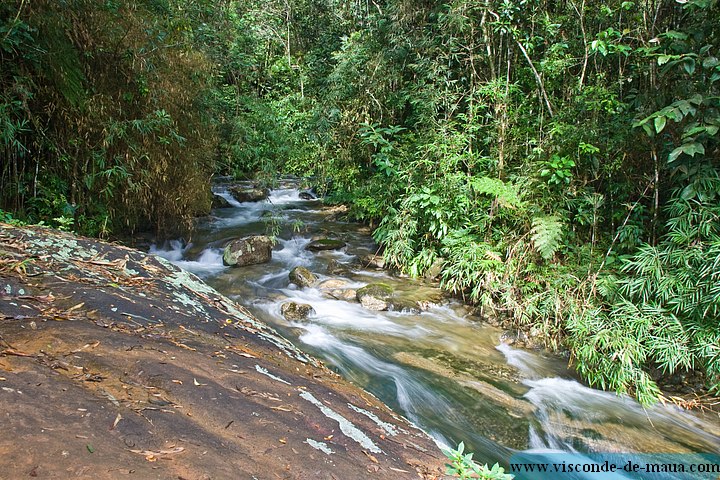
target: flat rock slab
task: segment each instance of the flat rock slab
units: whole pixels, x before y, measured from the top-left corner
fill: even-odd
[[[430,438],[365,392],[338,377],[239,306],[199,280],[162,259],[130,249],[41,228],[18,228],[0,224],[0,411],[3,433],[0,437],[3,478],[170,479],[393,479],[442,478],[444,458]]]

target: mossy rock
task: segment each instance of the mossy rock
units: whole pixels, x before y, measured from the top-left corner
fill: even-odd
[[[266,236],[251,236],[235,240],[229,243],[225,248],[223,256],[223,264],[230,266],[243,266],[266,263],[270,261],[272,256],[272,242],[270,238]]]
[[[317,282],[317,278],[311,271],[304,267],[299,266],[292,269],[289,273],[289,279],[291,283],[293,283],[302,288],[311,286]]]
[[[307,250],[314,251],[320,251],[335,250],[343,248],[346,245],[344,241],[333,239],[323,238],[317,240],[311,241],[306,247]]]
[[[387,310],[390,306],[390,301],[394,294],[392,287],[383,283],[373,283],[361,288],[357,290],[356,297],[363,307],[371,310],[380,311]]]
[[[295,320],[302,320],[306,319],[315,312],[312,306],[308,304],[303,304],[292,302],[286,302],[281,305],[281,312],[284,317],[288,320],[294,321]]]

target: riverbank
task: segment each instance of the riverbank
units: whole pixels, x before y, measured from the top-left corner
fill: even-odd
[[[29,476],[52,478],[260,478],[442,478],[444,458],[430,437],[392,412],[371,395],[348,383],[294,346],[239,305],[163,259],[131,249],[38,227],[19,228],[2,224],[0,230],[0,401],[4,430],[0,443],[4,475],[14,478]]]

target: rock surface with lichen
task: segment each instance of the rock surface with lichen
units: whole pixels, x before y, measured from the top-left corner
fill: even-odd
[[[4,422],[0,448],[4,478],[19,478],[168,479],[277,478],[300,479],[375,478],[399,479],[442,478],[444,458],[430,438],[365,392],[340,378],[245,310],[192,275],[158,257],[127,248],[38,227],[21,228],[0,224],[0,415]]]
[[[270,261],[272,256],[272,242],[270,238],[266,236],[255,235],[257,236],[250,236],[238,239],[231,242],[225,247],[223,254],[223,265],[240,267],[250,265],[266,263]]]

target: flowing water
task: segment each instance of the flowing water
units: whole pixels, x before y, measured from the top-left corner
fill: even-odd
[[[215,188],[233,207],[214,210],[212,216],[200,226],[193,243],[174,242],[150,250],[199,275],[218,290],[242,304],[301,348],[322,359],[328,366],[376,396],[432,435],[440,444],[454,446],[462,440],[480,459],[505,462],[515,451],[544,452],[607,452],[720,453],[720,422],[717,415],[685,412],[674,406],[660,405],[645,409],[631,399],[591,389],[580,383],[562,360],[540,352],[515,349],[501,342],[502,331],[473,319],[464,306],[442,297],[436,288],[408,279],[393,277],[383,271],[362,267],[361,258],[377,249],[365,227],[333,219],[317,200],[302,200],[291,181],[272,192],[268,201],[241,204],[235,201],[220,184]],[[376,281],[392,285],[406,302],[428,301],[435,306],[419,314],[416,310],[375,312],[353,302],[335,299],[319,288],[299,288],[289,283],[288,272],[297,265],[307,267],[321,280],[336,279],[345,281],[344,289],[357,288]],[[222,261],[222,247],[228,240],[250,234],[263,234],[273,230],[278,240],[270,263],[240,268],[224,267]],[[280,313],[281,304],[290,301],[312,305],[314,313],[304,321],[287,321]],[[339,237],[348,243],[342,250],[312,253],[305,248],[313,237]]]

